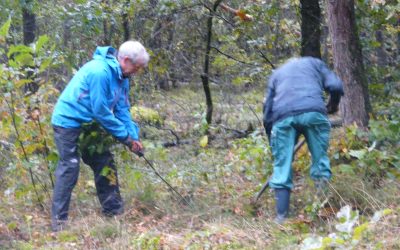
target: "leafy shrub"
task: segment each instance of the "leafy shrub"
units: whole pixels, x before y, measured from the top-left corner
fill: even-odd
[[[142,106],[135,106],[131,108],[131,114],[134,120],[155,125],[160,125],[164,124],[164,119],[156,110]]]

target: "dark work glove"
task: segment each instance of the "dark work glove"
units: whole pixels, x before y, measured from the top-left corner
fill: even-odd
[[[341,94],[336,92],[332,92],[331,91],[330,96],[327,106],[326,104],[327,112],[328,114],[332,114],[337,112],[338,110],[339,103],[341,98]]]
[[[335,105],[331,103],[333,102],[329,101],[326,107],[327,109],[327,113],[329,114],[333,114],[337,112],[338,110],[338,105]]]

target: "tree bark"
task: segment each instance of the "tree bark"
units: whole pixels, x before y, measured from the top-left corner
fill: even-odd
[[[32,4],[33,4],[31,0],[27,0],[26,2],[21,5],[23,20],[23,39],[24,45],[25,45],[29,46],[29,44],[33,43],[35,39],[36,23],[36,17],[32,10]],[[39,85],[35,82],[34,81],[32,71],[28,71],[26,77],[27,79],[31,79],[33,81],[23,86],[25,87],[24,88],[24,92],[27,93],[32,94],[36,92],[39,88]]]
[[[400,16],[397,21],[397,31],[398,29],[397,36],[397,55],[395,56],[399,57],[400,55],[400,29],[399,31],[400,23]]]
[[[33,42],[35,38],[36,22],[35,14],[32,11],[28,6],[30,1],[26,1],[26,5],[22,6],[23,22],[23,41],[25,45],[28,45]]]
[[[332,40],[334,65],[339,77],[341,78],[344,84],[344,90],[345,94],[340,105],[340,110],[343,117],[343,121],[344,125],[349,125],[355,123],[359,126],[364,127],[368,125],[369,118],[368,113],[372,111],[370,106],[368,88],[365,77],[365,72],[363,64],[361,46],[357,32],[356,26],[354,6],[354,0],[327,0],[328,23]]]
[[[103,45],[107,46],[112,44],[111,43],[111,42],[115,27],[115,25],[109,22],[109,17],[111,14],[111,6],[109,0],[103,0],[102,3],[104,7],[105,16],[103,20]]]
[[[206,46],[205,57],[204,66],[204,70],[201,76],[203,87],[205,93],[207,109],[206,116],[206,120],[209,125],[212,121],[213,105],[211,94],[211,91],[209,85],[209,71],[210,53],[211,49],[212,31],[212,26],[213,16],[222,0],[216,0],[211,11],[211,9],[208,11],[210,12],[207,21],[207,29]]]
[[[321,46],[320,42],[321,32],[320,23],[321,25],[321,12],[319,4],[319,0],[300,0],[302,21],[301,26],[301,56],[310,56],[318,58],[321,58],[321,54],[320,50]]]
[[[330,66],[332,66],[330,60],[330,56],[329,31],[327,24],[325,24],[322,26],[321,33],[321,42],[322,52],[321,56],[322,60],[328,64]]]
[[[129,20],[129,12],[130,0],[126,0],[128,1],[125,1],[124,7],[122,15],[122,24],[124,35],[124,41],[128,41],[130,38]]]

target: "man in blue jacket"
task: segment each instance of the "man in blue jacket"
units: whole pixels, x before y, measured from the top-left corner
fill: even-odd
[[[273,174],[269,182],[270,186],[275,192],[277,217],[275,221],[282,223],[287,216],[289,208],[290,192],[293,187],[291,166],[293,158],[293,152],[295,144],[300,134],[304,135],[312,157],[312,165],[310,169],[310,176],[319,187],[331,179],[331,170],[327,150],[329,145],[330,123],[326,114],[336,113],[340,99],[344,92],[341,80],[319,59],[311,57],[292,58],[274,72],[269,79],[263,110],[264,115],[263,120],[265,129],[270,141],[274,161]],[[329,92],[330,98],[326,107],[324,100],[324,92]]]
[[[54,129],[54,136],[59,155],[59,161],[55,173],[56,181],[53,193],[52,210],[52,231],[62,230],[68,218],[68,211],[72,191],[77,182],[79,171],[79,165],[80,157],[78,151],[78,139],[82,129],[82,124],[89,123],[96,120],[108,133],[127,146],[131,151],[140,155],[143,150],[139,137],[139,127],[132,119],[130,114],[129,91],[129,77],[148,65],[149,56],[142,44],[136,41],[127,41],[121,45],[118,51],[111,47],[97,47],[92,60],[84,65],[75,75],[68,84],[60,96],[54,109],[51,121]],[[108,149],[103,152],[94,154],[82,153],[82,160],[91,167],[94,173],[97,194],[102,207],[102,212],[107,215],[117,215],[123,213],[123,202],[120,194],[116,169],[112,155]],[[112,170],[115,177],[113,181],[102,173],[105,167]]]

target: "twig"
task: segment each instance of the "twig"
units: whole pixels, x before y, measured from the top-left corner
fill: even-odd
[[[213,46],[210,47],[215,50],[219,53],[227,57],[228,58],[240,63],[248,65],[257,66],[254,64],[242,61],[233,57],[234,56],[229,55],[224,52],[223,52],[217,48]]]
[[[17,138],[18,141],[23,152],[24,157],[27,162],[29,162],[29,158],[28,157],[24,146],[22,140],[21,142],[20,137],[17,125],[16,123],[14,105],[13,101],[13,97],[12,92],[10,92],[11,102],[11,106],[10,104],[5,98],[5,100],[10,111],[10,112],[12,119],[13,126],[15,130]],[[28,168],[30,174],[30,178],[34,189],[39,206],[43,209],[45,208],[40,200],[36,185],[36,183],[34,179],[32,169],[30,168]]]
[[[49,162],[47,158],[48,158],[49,152],[46,139],[44,135],[40,120],[40,116],[39,114],[37,118],[37,122],[42,138],[43,136],[44,151],[42,155],[44,160],[46,163],[47,168],[49,177],[51,181],[52,188],[54,189],[54,183],[52,175],[50,169]]]

